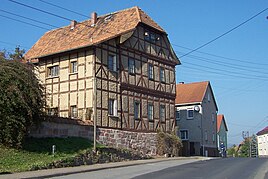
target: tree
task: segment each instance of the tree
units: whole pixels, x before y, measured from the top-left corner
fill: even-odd
[[[234,143],[234,145],[228,149],[227,150],[227,155],[230,156],[237,157],[237,147]]]
[[[34,123],[38,123],[44,106],[43,89],[33,71],[33,66],[30,64],[20,63],[24,50],[16,49],[14,54],[9,54],[9,59],[6,57],[8,56],[4,50],[0,54],[0,121],[0,143],[7,146],[16,147],[20,147],[21,144],[29,129]]]

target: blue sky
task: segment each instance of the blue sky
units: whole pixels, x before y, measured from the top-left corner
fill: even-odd
[[[176,78],[177,82],[183,81],[186,83],[200,81],[210,81],[214,92],[219,110],[219,114],[224,114],[226,119],[229,130],[229,143],[236,144],[240,143],[242,139],[242,131],[250,131],[251,134],[255,133],[268,125],[268,107],[267,103],[268,99],[268,18],[268,10],[242,26],[196,52],[181,58],[182,65],[176,67]],[[268,1],[264,0],[260,0],[256,1],[252,0],[227,0],[223,1],[207,0],[199,1],[195,0],[117,0],[113,1],[109,0],[101,0],[97,1],[85,0],[16,0],[16,1],[65,17],[79,21],[84,20],[88,18],[51,6],[41,1],[49,2],[80,13],[89,16],[91,12],[95,11],[100,15],[116,11],[134,6],[138,6],[167,31],[170,40],[178,56],[181,56],[189,51],[200,46],[224,33],[268,7]],[[0,49],[5,49],[11,52],[17,44],[27,50],[48,30],[35,27],[3,17],[4,16],[51,29],[51,27],[43,24],[39,24],[7,13],[6,12],[17,14],[59,27],[69,25],[70,22],[11,2],[7,0],[1,0],[0,13],[1,30],[0,31]]]

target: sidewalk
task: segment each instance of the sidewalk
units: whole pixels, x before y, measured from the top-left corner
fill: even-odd
[[[170,158],[161,158],[142,160],[137,160],[121,162],[110,163],[98,164],[81,166],[75,167],[59,168],[53,169],[41,170],[25,172],[10,174],[0,175],[0,179],[10,179],[29,178],[47,178],[66,175],[80,173],[94,171],[107,169],[123,167],[152,163],[153,163],[172,160],[189,160],[194,159],[205,160],[209,160],[212,158],[202,157],[172,157]]]

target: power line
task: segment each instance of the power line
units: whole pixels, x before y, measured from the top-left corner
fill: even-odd
[[[236,29],[240,27],[248,22],[261,14],[267,10],[268,10],[268,8],[265,8],[265,9],[256,14],[245,21],[236,26],[224,33],[211,40],[204,44],[198,47],[183,55],[178,58],[180,58],[184,57],[204,47],[215,41],[228,34]]]
[[[0,10],[0,11],[5,13],[13,15],[19,17],[29,20],[33,21],[34,22],[40,23],[41,24],[50,26],[55,28],[59,28],[59,27],[46,23],[41,21],[30,18],[17,14],[11,12],[1,9]]]
[[[228,74],[230,74],[243,75],[243,77],[250,79],[250,78],[253,79],[268,80],[268,77],[264,76],[250,75],[249,77],[248,74],[241,73],[234,71],[225,70],[221,69],[208,67],[203,65],[199,65],[189,62],[185,62],[183,63],[187,64],[203,68],[210,69],[218,71],[224,72]]]
[[[31,26],[32,26],[42,29],[46,30],[50,30],[50,29],[43,27],[42,27],[38,25],[34,25],[34,24],[23,21],[9,17],[4,15],[0,15],[2,17],[15,21],[22,23],[27,24]]]
[[[71,19],[58,15],[44,10],[37,8],[34,7],[23,3],[18,2],[14,0],[7,0],[13,3],[15,3],[28,8],[33,9],[37,11],[41,11],[40,12],[54,16],[68,21],[73,21]]]
[[[238,70],[242,70],[244,71],[257,73],[264,74],[268,74],[268,72],[264,72],[255,70],[252,69],[252,65],[251,67],[242,65],[237,65],[229,63],[223,62],[217,60],[213,60],[208,58],[192,55],[189,55],[189,57],[197,60],[205,62],[216,65],[220,65],[222,68],[222,66]],[[265,70],[267,69],[258,68],[258,69]],[[179,51],[174,51],[177,52]],[[183,63],[185,63],[184,61]]]
[[[40,2],[56,7],[62,9],[66,11],[71,12],[78,15],[88,18],[88,16],[75,11],[62,7],[52,3],[44,1],[45,0],[39,0]]]
[[[253,62],[253,60],[249,61],[247,61],[235,58],[226,57],[214,54],[209,53],[202,51],[197,51],[195,52],[199,53],[215,57],[231,61],[236,61],[249,64],[251,65],[253,64],[262,66],[264,65],[268,65],[268,64],[260,63]],[[187,47],[171,43],[173,44],[171,45],[178,47],[189,50],[194,50],[191,48]]]

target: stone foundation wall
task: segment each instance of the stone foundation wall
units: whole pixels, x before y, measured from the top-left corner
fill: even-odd
[[[93,140],[93,126],[67,123],[46,122],[42,122],[39,127],[32,128],[30,131],[29,136],[38,138],[45,137],[79,137],[88,138],[89,140]]]
[[[113,129],[98,128],[97,141],[102,144],[108,146],[114,147],[117,148],[122,148],[131,149],[140,152],[145,155],[145,154],[150,155],[156,155],[157,149],[157,144],[156,133],[150,133],[134,132],[121,130]]]
[[[104,145],[117,148],[121,148],[130,149],[141,153],[145,155],[156,155],[157,145],[156,137],[156,133],[133,132],[115,129],[97,128],[97,142]],[[93,127],[92,125],[75,122],[74,120],[58,119],[57,120],[53,119],[53,121],[46,121],[41,123],[39,127],[33,128],[30,131],[29,136],[40,138],[43,137],[79,137],[88,138],[89,140],[93,140]]]

